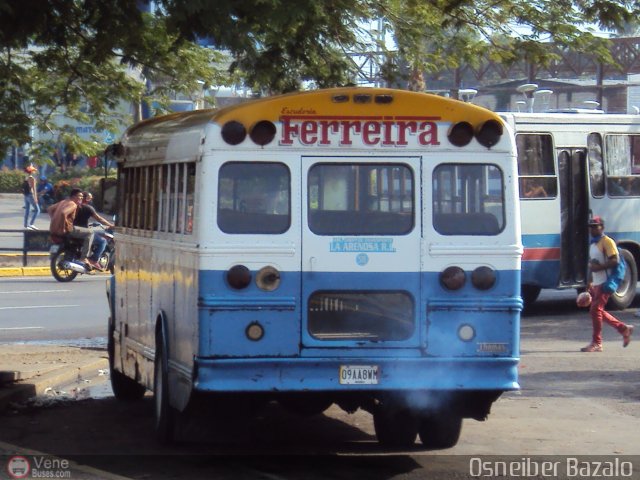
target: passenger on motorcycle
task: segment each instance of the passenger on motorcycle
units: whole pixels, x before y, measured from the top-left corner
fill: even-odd
[[[98,222],[112,229],[115,225],[102,217],[96,212],[95,208],[91,205],[93,198],[92,193],[85,191],[83,194],[83,202],[78,208],[73,224],[79,227],[89,228],[89,220],[94,219]],[[107,245],[107,240],[102,235],[98,234],[94,236],[94,242],[96,246],[93,256],[99,260]]]
[[[94,254],[93,258],[88,257],[94,237],[94,233],[91,229],[82,227],[75,226],[73,223],[79,207],[82,203],[83,197],[83,192],[79,189],[72,189],[70,193],[70,197],[59,202],[49,207],[47,211],[51,217],[50,226],[50,232],[52,236],[78,238],[83,240],[82,251],[81,255],[84,262],[94,268],[102,270]]]

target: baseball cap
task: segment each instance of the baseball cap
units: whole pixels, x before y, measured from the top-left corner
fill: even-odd
[[[590,226],[604,225],[604,221],[601,216],[593,216],[593,217],[589,219],[588,224]]]

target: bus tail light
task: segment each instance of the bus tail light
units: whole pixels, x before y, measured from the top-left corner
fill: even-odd
[[[443,286],[449,290],[458,290],[463,287],[466,281],[466,275],[463,269],[459,267],[455,266],[451,266],[446,268],[440,275],[440,281]]]
[[[251,272],[246,266],[242,265],[236,265],[228,270],[227,275],[227,281],[230,286],[235,289],[244,289],[250,284],[251,280]]]
[[[472,272],[471,281],[474,287],[481,290],[487,290],[491,288],[495,285],[496,279],[496,272],[492,268],[485,266],[478,267]]]
[[[272,291],[277,289],[280,283],[280,272],[274,267],[270,266],[266,266],[259,270],[256,276],[256,284],[261,290],[268,291]]]
[[[488,148],[490,148],[496,144],[497,144],[499,140],[503,133],[503,129],[502,125],[497,121],[492,119],[486,121],[480,125],[476,132],[476,138],[480,144]]]
[[[463,121],[454,124],[451,126],[447,134],[447,136],[451,144],[458,147],[462,147],[467,145],[471,140],[474,134],[472,125],[467,122]]]

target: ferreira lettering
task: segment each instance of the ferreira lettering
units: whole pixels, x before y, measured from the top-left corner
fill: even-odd
[[[296,142],[305,146],[332,146],[335,142],[341,146],[348,146],[353,144],[354,138],[359,137],[362,144],[369,146],[383,146],[392,147],[408,145],[411,138],[415,138],[414,142],[422,146],[439,145],[437,117],[423,117],[401,118],[386,117],[374,118],[362,118],[348,117],[340,118],[304,116],[282,116],[280,120],[282,127],[281,132],[280,145],[287,146],[292,145]]]

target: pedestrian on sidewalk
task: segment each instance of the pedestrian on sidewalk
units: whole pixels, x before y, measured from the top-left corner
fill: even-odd
[[[604,233],[604,220],[599,216],[594,216],[589,221],[589,227],[591,236],[589,254],[589,281],[587,290],[591,295],[590,315],[592,320],[592,340],[590,344],[580,349],[584,352],[602,352],[602,327],[604,321],[617,330],[623,336],[623,347],[628,347],[634,327],[623,323],[605,310],[605,306],[611,294],[604,291],[603,287],[612,271],[620,261],[620,254],[614,241]]]
[[[33,165],[28,165],[24,170],[27,175],[23,181],[22,188],[24,199],[24,206],[25,210],[24,215],[24,228],[27,229],[37,230],[34,223],[40,211],[37,192],[37,183],[33,175],[38,171]]]

